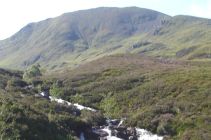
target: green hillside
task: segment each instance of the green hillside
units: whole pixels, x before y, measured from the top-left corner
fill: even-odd
[[[59,104],[55,102],[51,102],[45,98],[39,97],[37,93],[40,92],[38,88],[26,88],[30,82],[29,83],[25,81],[22,78],[23,73],[18,71],[11,71],[0,69],[0,111],[1,109],[0,118],[0,139],[5,140],[41,140],[45,139],[52,140],[78,140],[81,132],[85,132],[90,129],[93,124],[97,122],[93,121],[86,121],[86,118],[91,118],[91,115],[86,115],[78,110],[73,106],[68,106]],[[97,113],[91,112],[96,118],[100,118],[99,112]],[[93,136],[89,134],[86,138]]]
[[[186,16],[178,16],[172,17],[156,11],[134,7],[130,7],[128,8],[99,8],[68,13],[62,15],[58,17],[34,23],[29,24],[22,29],[17,33],[11,37],[0,42],[0,65],[1,67],[21,69],[26,68],[32,64],[39,63],[43,66],[49,69],[56,69],[64,67],[74,67],[107,55],[125,53],[140,53],[146,55],[162,57],[166,57],[195,60],[210,60],[210,54],[211,22],[209,19],[204,19]]]
[[[178,61],[168,61],[161,59],[157,59],[142,57],[138,55],[121,55],[119,56],[112,56],[103,58],[84,65],[72,71],[66,71],[60,74],[57,73],[50,76],[45,76],[46,81],[54,81],[59,80],[62,84],[62,86],[58,88],[64,92],[59,93],[59,96],[72,102],[76,102],[102,110],[107,117],[118,118],[126,118],[125,125],[138,127],[147,129],[160,135],[165,135],[167,139],[202,140],[207,140],[211,138],[211,129],[210,125],[211,113],[211,98],[210,94],[211,78],[211,65],[207,63],[190,63]],[[66,88],[71,89],[72,92],[65,92]]]
[[[15,71],[11,71],[0,69],[0,106],[1,110],[0,119],[0,136],[4,139],[50,139],[54,140],[63,139],[78,139],[81,132],[85,132],[86,139],[91,140],[97,139],[90,131],[92,126],[98,125],[103,123],[105,117],[114,118],[126,118],[124,125],[129,127],[132,126],[146,129],[152,132],[163,136],[167,139],[174,139],[209,140],[211,137],[211,129],[210,124],[211,116],[211,98],[210,94],[211,78],[211,64],[208,62],[191,62],[175,60],[159,59],[137,55],[117,55],[106,57],[85,64],[73,70],[65,69],[51,73],[47,73],[40,77],[23,78],[23,72]],[[35,95],[43,90],[49,90],[51,95],[64,99],[73,103],[77,103],[97,109],[104,113],[81,111],[77,116],[75,107],[63,105],[50,101]],[[25,88],[30,84],[33,88]],[[29,73],[30,68],[25,72]],[[34,67],[32,71],[36,72]]]
[[[110,8],[102,7],[92,9],[66,13],[58,17],[34,23],[30,23],[10,38],[0,41],[0,139],[43,140],[78,140],[82,131],[87,140],[99,139],[99,137],[93,134],[94,127],[101,127],[106,123],[106,118],[119,119],[126,118],[123,124],[124,129],[132,127],[142,128],[164,137],[164,139],[179,140],[211,140],[211,134],[211,29],[211,20],[202,18],[181,15],[172,17],[156,11],[136,7],[120,8]],[[72,104],[51,102],[49,96],[44,98],[39,93],[44,92],[72,103],[76,103],[94,108],[97,112],[82,111]]]

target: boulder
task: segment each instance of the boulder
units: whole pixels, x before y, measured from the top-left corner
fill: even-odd
[[[109,135],[108,133],[102,130],[98,129],[92,131],[100,137],[105,137]]]
[[[137,135],[136,130],[134,127],[131,127],[127,128],[127,134],[131,136],[136,136]]]
[[[127,129],[128,128],[124,127],[120,126],[122,127],[117,127],[115,128],[117,132],[117,135],[116,136],[120,138],[125,139],[127,140],[129,136],[127,134]]]

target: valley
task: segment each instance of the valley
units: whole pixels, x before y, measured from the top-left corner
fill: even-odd
[[[35,133],[39,133],[40,139],[45,136],[38,130],[43,127],[42,123],[46,123],[45,128],[49,135],[47,134],[48,139],[55,139],[48,136],[55,134],[65,138],[75,136],[75,138],[79,138],[80,134],[97,126],[105,124],[106,118],[110,118],[117,119],[126,118],[122,125],[125,127],[137,127],[145,129],[159,135],[164,136],[164,139],[209,139],[210,137],[210,121],[210,96],[209,91],[211,75],[210,74],[211,66],[206,63],[190,63],[182,61],[170,61],[149,57],[145,57],[138,55],[116,55],[102,58],[83,65],[73,70],[66,70],[27,79],[22,79],[23,72],[13,72],[2,70],[1,93],[1,107],[5,115],[1,117],[0,122],[3,123],[1,130],[3,138],[6,138],[11,130],[17,130],[13,137],[20,138],[39,139],[34,135],[28,135],[28,132]],[[63,103],[62,99],[72,103],[77,106],[59,104],[34,96],[41,91],[49,91],[52,100]],[[77,112],[74,107],[82,107],[81,105],[89,107],[99,111],[94,113],[86,110]],[[85,139],[92,140],[97,136],[84,133]],[[31,123],[31,120],[25,121],[21,121],[24,119],[35,119],[38,123]],[[6,122],[10,124],[12,120],[14,125],[8,125],[5,129]],[[9,122],[5,121],[9,116],[13,119]],[[26,85],[33,85],[25,89]],[[6,112],[7,108],[11,108],[9,112]],[[12,114],[7,117],[6,113]]]
[[[138,128],[127,127],[123,126],[122,125],[125,120],[125,118],[120,119],[122,120],[115,119],[111,119],[107,118],[102,126],[93,126],[91,130],[87,130],[84,132],[81,132],[80,135],[80,140],[84,140],[86,139],[84,135],[85,132],[86,135],[90,135],[90,133],[92,133],[96,135],[96,138],[93,137],[92,139],[96,139],[115,140],[129,139],[134,140],[143,140],[147,139],[156,140],[161,140],[164,138],[156,135],[154,135],[146,130]],[[41,94],[36,94],[36,96],[41,96],[50,100],[51,101],[56,102],[59,104],[76,107],[76,109],[81,110],[87,110],[93,112],[97,112],[97,110],[77,104],[73,104],[69,102],[62,99],[50,96],[48,96],[48,93],[44,92],[39,93]]]
[[[211,20],[203,18],[182,15],[170,16],[157,11],[135,7],[119,8],[102,7],[67,13],[57,17],[26,25],[18,32],[9,38],[0,41],[0,139],[5,140],[100,140],[149,140],[211,140],[211,134],[211,39]]]

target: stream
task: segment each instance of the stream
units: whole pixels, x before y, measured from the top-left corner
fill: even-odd
[[[152,133],[144,129],[136,128],[129,128],[122,126],[123,123],[125,119],[118,120],[116,119],[110,120],[112,119],[107,119],[106,124],[105,126],[101,126],[98,128],[93,128],[92,132],[96,134],[100,135],[100,140],[123,140],[127,139],[132,140],[163,140],[163,137]],[[87,110],[95,112],[98,111],[94,109],[89,107],[86,107],[82,105],[76,103],[74,104],[71,103],[62,99],[51,96],[50,96],[44,92],[42,92],[38,94],[43,97],[47,97],[51,100],[49,101],[54,101],[60,104],[68,105],[68,106],[72,105],[76,107],[77,109],[82,110]],[[80,136],[80,140],[85,140],[85,137],[83,132],[81,132]],[[127,134],[127,138],[120,138],[125,136],[126,137]]]

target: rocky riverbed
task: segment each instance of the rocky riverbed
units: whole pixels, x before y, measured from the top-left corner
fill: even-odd
[[[147,130],[133,127],[127,127],[123,125],[123,123],[125,120],[125,118],[120,120],[118,119],[107,119],[105,124],[101,126],[92,127],[92,130],[87,133],[93,133],[92,135],[94,136],[93,139],[102,140],[162,140],[163,138],[163,137],[153,134],[148,131]],[[83,106],[84,105],[77,104],[73,104],[69,102],[62,99],[51,96],[49,96],[49,94],[45,92],[41,92],[41,93],[37,95],[48,99],[51,101],[56,101],[57,103],[66,105],[70,106],[70,105],[74,106],[79,110],[88,110],[94,112],[98,111],[92,108]],[[84,133],[86,132],[81,132],[79,139],[82,140],[86,140],[85,134]]]
[[[143,129],[132,127],[127,127],[123,125],[122,124],[124,120],[125,119],[119,120],[116,119],[114,120],[107,119],[107,122],[105,126],[101,126],[96,128],[93,128],[93,132],[99,135],[100,140],[161,140],[164,138],[159,136],[151,134],[150,132]]]

